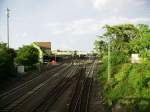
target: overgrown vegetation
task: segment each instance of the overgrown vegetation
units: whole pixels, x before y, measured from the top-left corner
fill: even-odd
[[[15,51],[13,49],[7,48],[6,44],[2,43],[0,43],[0,78],[6,78],[10,76],[14,75],[15,71],[14,63],[14,59],[16,55]]]
[[[25,66],[33,66],[34,63],[35,65],[38,61],[39,54],[37,49],[32,46],[24,46],[21,48],[19,48],[19,50],[17,54],[16,61],[17,63]]]
[[[16,52],[14,49],[10,48],[7,47],[7,44],[3,43],[0,43],[0,79],[3,78],[7,78],[11,76],[13,76],[17,73],[16,72],[15,64],[23,65],[27,67],[28,68],[32,68],[34,64],[38,63],[39,57],[39,53],[37,49],[32,46],[23,46],[21,49],[20,47],[17,53]]]
[[[103,96],[105,100],[106,103],[110,106],[117,104],[123,105],[123,107],[125,107],[128,112],[148,112],[150,109],[150,59],[149,61],[150,55],[150,30],[149,26],[144,24],[140,24],[136,26],[131,24],[123,24],[121,25],[117,25],[111,26],[107,25],[103,28],[105,28],[105,32],[95,43],[95,48],[102,60],[102,64],[99,73],[99,77],[100,81],[103,86]],[[139,54],[141,58],[140,63],[135,64],[131,64],[130,62],[130,58],[132,53],[137,53]]]

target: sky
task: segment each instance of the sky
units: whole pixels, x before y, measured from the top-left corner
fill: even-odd
[[[106,24],[110,24],[111,25],[128,23],[137,24],[142,23],[150,25],[150,0],[0,0],[0,42],[7,42],[6,8],[10,8],[10,46],[16,49],[24,45],[30,44],[35,41],[48,41],[52,42],[52,49],[70,50],[74,50],[91,51],[93,48],[93,44],[98,35],[102,35],[103,31],[102,27]]]

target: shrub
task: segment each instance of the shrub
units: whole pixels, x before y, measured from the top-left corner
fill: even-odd
[[[124,63],[127,63],[129,59],[128,57],[129,56],[124,53],[119,51],[113,51],[115,52],[111,52],[110,58],[111,70],[111,77],[116,73],[117,73],[121,66],[120,65]],[[108,67],[108,56],[103,56],[102,63],[101,67],[100,68],[99,73],[101,74],[101,78],[105,79],[106,80],[107,79]]]
[[[149,69],[150,71],[150,65],[148,64],[123,64],[120,66],[122,66],[118,73],[114,74],[114,76],[113,81],[109,81],[111,82],[105,84],[104,96],[107,100],[108,103],[111,104],[110,102],[120,103],[125,105],[129,108],[132,103],[136,106],[137,104],[138,106],[140,111],[145,111],[148,107],[149,109],[149,103],[146,99],[145,101],[144,98],[150,98],[150,74]],[[125,99],[127,98],[125,97],[129,97],[134,98],[131,100]],[[116,66],[115,66],[116,68],[118,67]],[[139,98],[140,96],[141,98],[141,99]],[[134,107],[134,106],[132,107],[133,109]]]
[[[111,62],[111,66],[112,65],[122,64],[128,62],[128,55],[123,52],[117,51],[115,51],[111,53],[111,59],[110,57]]]
[[[8,49],[6,46],[6,44],[0,44],[0,77],[2,78],[3,77],[7,77],[14,74],[15,72],[14,62],[14,58],[15,56],[11,54],[15,54],[15,51],[12,49]]]

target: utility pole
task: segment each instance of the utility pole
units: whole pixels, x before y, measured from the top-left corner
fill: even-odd
[[[8,49],[9,47],[9,21],[10,11],[7,7],[7,13],[6,11],[7,17],[7,39]]]
[[[110,39],[108,42],[108,76],[107,80],[109,81],[110,80],[111,68],[111,63],[110,60],[111,62],[110,55],[111,57],[110,52]]]

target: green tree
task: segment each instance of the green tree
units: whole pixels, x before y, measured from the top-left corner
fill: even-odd
[[[120,24],[122,25],[117,25],[111,26],[107,25],[104,27],[106,30],[107,31],[103,34],[107,39],[108,40],[109,40],[111,44],[111,48],[113,51],[117,51],[128,52],[129,47],[128,44],[130,41],[131,40],[136,39],[140,37],[139,35],[139,31],[137,27],[131,24]]]
[[[131,40],[129,46],[130,44],[130,52],[139,53],[140,53],[142,57],[148,57],[146,56],[150,55],[149,53],[150,45],[150,29],[148,25],[143,24],[139,24],[138,26],[137,24],[137,28],[139,33],[139,37],[140,38]]]
[[[134,106],[139,106],[138,110],[141,112],[146,112],[143,110],[149,110],[149,102],[140,99],[144,97],[149,99],[150,95],[148,91],[150,87],[150,80],[149,75],[150,77],[149,68],[149,62],[146,57],[150,56],[150,30],[149,26],[144,24],[140,24],[136,26],[131,24],[124,24],[122,25],[116,25],[112,26],[108,25],[105,26],[105,32],[102,37],[106,38],[102,40],[106,41],[104,42],[109,42],[110,53],[109,51],[107,55],[107,50],[104,51],[106,52],[104,55],[102,60],[102,64],[100,70],[100,75],[99,75],[101,82],[102,85],[103,83],[103,92],[104,98],[109,105],[116,104],[116,103],[123,104],[123,106],[127,108],[128,112],[130,107],[133,110]],[[145,63],[135,64],[131,64],[127,62],[129,62],[129,58],[132,53],[140,53],[143,58]],[[101,44],[97,43],[97,48],[98,48],[102,47]],[[126,97],[132,97],[133,99],[131,100],[127,100]],[[135,99],[133,98],[138,97]]]
[[[14,59],[15,55],[14,57],[15,51],[13,49],[9,49],[7,48],[5,43],[0,43],[0,78],[5,77],[7,77],[14,74],[15,72],[14,61]]]
[[[34,63],[35,65],[38,61],[39,54],[37,49],[32,46],[24,46],[21,48],[19,48],[19,50],[17,54],[16,60],[18,64],[21,64],[27,66],[33,66]]]
[[[100,37],[99,35],[100,39],[95,41],[95,49],[99,54],[102,58],[104,56],[102,55],[107,55],[107,45],[109,42],[110,48],[111,56],[116,53],[112,53],[115,52],[118,54],[124,54],[124,57],[131,57],[129,56],[133,53],[139,53],[145,60],[149,55],[150,57],[150,29],[148,25],[143,24],[139,24],[136,26],[132,24],[123,24],[119,25],[115,25],[111,26],[109,25],[105,25],[103,28],[105,29],[105,33],[101,36]],[[122,60],[122,62],[127,62],[124,60]],[[118,56],[119,59],[119,55],[115,55]]]
[[[101,58],[103,56],[107,49],[107,43],[105,41],[101,40],[96,40],[94,44],[95,48],[94,47],[95,50],[99,55]]]

